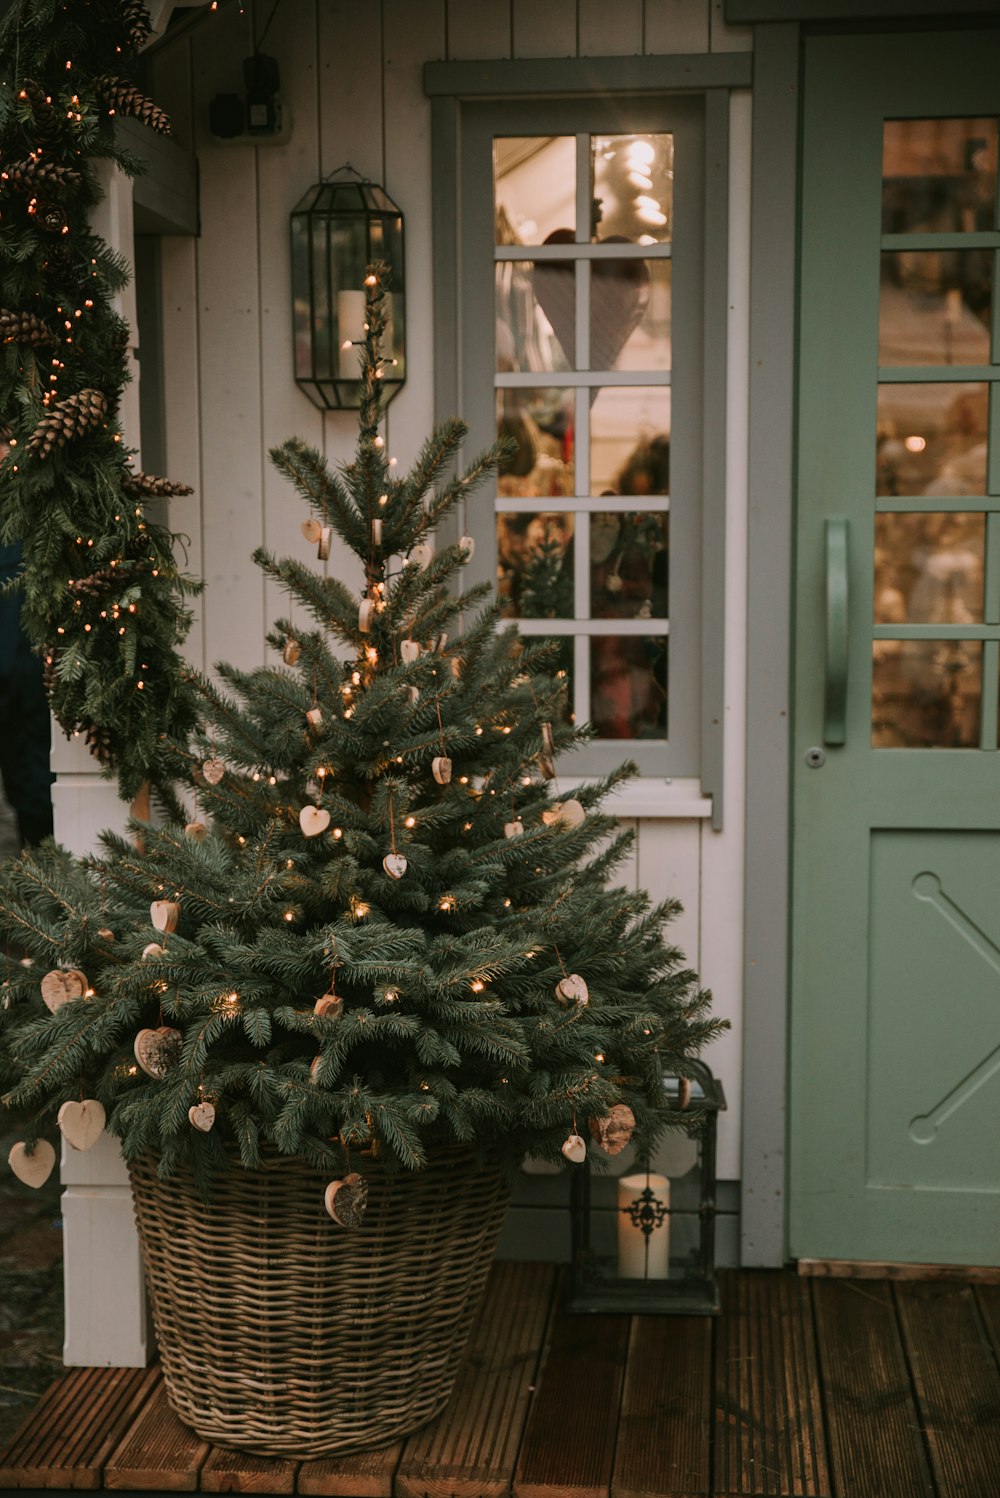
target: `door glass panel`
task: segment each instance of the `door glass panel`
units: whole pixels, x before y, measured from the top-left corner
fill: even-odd
[[[573,368],[576,356],[575,319],[575,269],[572,262],[536,264],[529,262],[500,261],[495,267],[496,367],[498,372],[538,371],[557,372]]]
[[[506,618],[574,618],[574,574],[573,541],[575,516],[571,513],[547,512],[500,512],[496,518],[497,544],[497,584],[502,613]]]
[[[499,389],[496,395],[497,435],[511,440],[515,445],[511,455],[502,462],[498,471],[498,491],[504,497],[561,497],[574,493],[574,394],[572,390],[559,388],[515,389]]]
[[[887,513],[876,516],[875,553],[875,623],[982,623],[985,523],[983,513]]]
[[[667,735],[667,674],[668,640],[662,636],[607,635],[591,637],[591,719],[599,737],[611,739],[665,739]]]
[[[596,618],[664,618],[668,617],[669,515],[665,512],[594,513],[590,518],[591,615]]]
[[[542,244],[554,230],[568,230],[570,239],[574,238],[576,218],[576,153],[575,136],[550,137],[499,137],[494,140],[494,194],[497,244]]]
[[[994,252],[980,250],[884,252],[882,258],[879,315],[879,365],[988,364],[990,360],[991,287]]]
[[[878,435],[876,469],[876,492],[880,495],[968,495],[985,494],[988,421],[988,388],[986,384],[924,383],[881,383],[878,389]]]
[[[648,244],[669,241],[672,233],[673,194],[673,136],[669,134],[625,134],[593,137],[591,145],[594,221],[591,237],[598,242],[616,239]]]
[[[671,264],[669,260],[609,260],[593,261],[591,272],[590,302],[591,310],[590,348],[590,369],[658,370],[670,368],[671,288]]]
[[[616,386],[596,389],[590,416],[591,495],[610,494],[664,495],[669,494],[670,388],[662,386]]]
[[[872,740],[874,748],[978,748],[980,735],[981,672],[982,645],[977,641],[878,640],[873,643]]]
[[[997,160],[997,121],[993,119],[936,119],[887,120],[884,128],[882,229],[887,233],[918,232],[966,232],[995,229]]]

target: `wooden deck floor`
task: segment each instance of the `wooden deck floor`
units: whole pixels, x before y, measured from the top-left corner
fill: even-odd
[[[396,1446],[354,1457],[299,1463],[251,1457],[208,1445],[181,1426],[166,1405],[160,1371],[75,1369],[51,1386],[0,1457],[0,1489],[299,1493],[328,1498],[672,1498],[1000,1498],[1000,1285],[799,1278],[786,1272],[730,1271],[722,1275],[723,1309],[719,1318],[570,1316],[560,1310],[556,1271],[545,1265],[498,1264],[452,1404],[435,1422]]]

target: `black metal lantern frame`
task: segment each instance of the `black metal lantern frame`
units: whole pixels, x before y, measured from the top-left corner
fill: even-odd
[[[685,1173],[670,1180],[665,1192],[649,1161],[634,1165],[634,1187],[622,1192],[622,1176],[592,1172],[589,1158],[573,1169],[570,1206],[572,1254],[567,1307],[570,1311],[627,1314],[657,1313],[714,1314],[720,1307],[715,1269],[716,1157],[718,1113],[727,1107],[721,1084],[702,1061],[687,1062],[690,1079],[664,1078],[664,1086],[675,1108],[690,1107],[695,1117],[691,1136],[697,1151],[696,1161]]]
[[[384,384],[389,401],[405,381],[404,221],[402,212],[384,190],[346,165],[309,189],[290,214],[295,382],[320,409],[357,409],[361,403],[360,354],[365,335],[365,277],[368,265],[379,261],[390,267],[386,300],[387,323],[382,348],[385,363]]]

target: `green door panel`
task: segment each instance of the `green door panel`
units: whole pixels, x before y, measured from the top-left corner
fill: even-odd
[[[997,751],[1000,631],[1000,312],[995,304],[976,328],[979,363],[905,366],[891,353],[880,368],[880,284],[883,330],[909,293],[925,257],[966,251],[990,256],[994,300],[1000,300],[1000,223],[962,222],[971,238],[923,223],[907,234],[883,225],[883,132],[886,120],[995,119],[1000,115],[1000,30],[808,38],[804,55],[797,493],[788,1248],[793,1257],[997,1264],[1000,1257],[1000,761]],[[951,403],[991,412],[990,434],[964,467],[943,460],[935,483],[884,479],[887,451],[919,453],[932,398]],[[945,570],[927,537],[947,534],[940,517],[954,513],[961,534],[981,536],[981,599],[954,581],[947,612],[931,613],[932,581]],[[885,293],[882,256],[907,255],[904,291]],[[918,537],[899,565],[900,587],[885,588],[885,549]],[[883,410],[913,411],[912,428],[888,429]],[[975,570],[955,541],[951,573]],[[911,584],[920,567],[927,569],[922,591]]]

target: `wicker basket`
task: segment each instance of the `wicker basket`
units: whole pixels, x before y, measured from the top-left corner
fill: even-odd
[[[254,1173],[235,1168],[219,1174],[208,1204],[199,1197],[186,1171],[158,1181],[155,1158],[146,1156],[130,1165],[133,1194],[168,1399],[181,1420],[206,1440],[269,1455],[306,1458],[385,1444],[425,1423],[446,1405],[482,1294],[510,1190],[501,1166],[478,1166],[471,1151],[444,1151],[421,1172],[389,1177],[369,1158],[360,1167],[369,1185],[367,1213],[360,1228],[350,1233],[336,1226],[324,1210],[324,1189],[330,1179],[298,1160],[275,1156]]]

